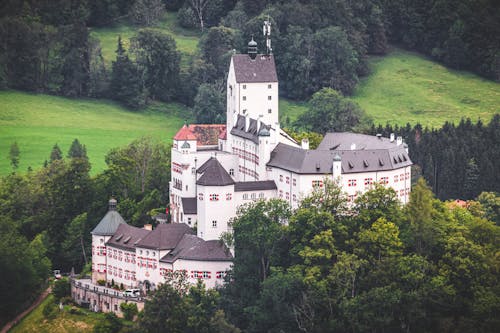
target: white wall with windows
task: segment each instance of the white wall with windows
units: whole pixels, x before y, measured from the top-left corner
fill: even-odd
[[[228,223],[230,219],[236,215],[236,207],[237,203],[234,200],[234,185],[222,186],[204,186],[198,185],[197,207],[198,215],[197,236],[205,240],[210,240],[219,239],[220,235],[228,229]]]

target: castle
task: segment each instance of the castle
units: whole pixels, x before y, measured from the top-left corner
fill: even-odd
[[[212,288],[223,282],[224,275],[231,267],[233,256],[219,239],[224,232],[231,231],[231,221],[240,205],[256,200],[278,198],[285,200],[293,208],[297,208],[301,199],[314,189],[323,187],[324,181],[330,179],[338,183],[351,203],[362,193],[370,189],[375,182],[394,188],[402,205],[408,202],[411,186],[411,163],[407,147],[400,137],[371,136],[351,133],[327,133],[317,149],[311,150],[307,140],[298,143],[280,128],[278,104],[278,78],[268,38],[266,54],[257,54],[257,46],[253,39],[248,45],[248,54],[236,54],[232,56],[227,81],[227,124],[186,124],[174,135],[171,156],[170,211],[173,224],[158,224],[154,230],[150,227],[139,228],[128,225],[116,210],[116,200],[110,200],[108,212],[92,232],[92,280],[72,280],[72,296],[78,303],[88,305],[97,311],[112,311],[120,314],[119,303],[136,302],[140,309],[144,302],[139,298],[129,298],[121,292],[101,285],[105,283],[144,290],[153,289],[164,281],[168,272],[184,271],[191,284],[202,278],[208,288]],[[198,231],[195,236],[193,226]]]
[[[173,138],[170,191],[170,209],[172,222],[185,224],[192,227],[197,226],[197,236],[206,240],[218,240],[222,233],[231,230],[230,222],[240,205],[254,200],[276,198],[286,200],[292,208],[297,208],[301,199],[317,187],[322,187],[325,177],[338,182],[346,194],[348,201],[353,202],[359,194],[368,190],[377,182],[393,188],[403,204],[408,202],[410,191],[411,167],[412,163],[408,155],[408,150],[401,137],[384,138],[380,135],[374,136],[350,133],[327,133],[317,149],[311,150],[307,140],[298,143],[280,128],[278,104],[278,81],[273,54],[257,54],[256,43],[252,40],[248,45],[248,54],[236,54],[232,56],[227,79],[227,124],[213,125],[192,124],[183,126]]]

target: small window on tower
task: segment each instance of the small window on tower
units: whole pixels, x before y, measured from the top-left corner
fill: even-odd
[[[234,176],[234,169],[231,168],[229,171],[229,174],[232,176]]]
[[[215,228],[217,227],[217,222],[218,221],[214,220],[212,222],[212,227]]]
[[[272,100],[272,96],[268,96],[268,100]]]
[[[272,113],[272,109],[268,109],[268,113],[271,114]]]
[[[271,89],[272,87],[272,85],[270,84],[268,84],[268,89]]]
[[[245,101],[246,101],[246,96],[242,96],[242,100]]]
[[[243,84],[242,88],[245,89],[246,89],[246,84]]]

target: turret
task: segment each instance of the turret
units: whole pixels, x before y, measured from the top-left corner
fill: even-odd
[[[251,40],[248,44],[248,54],[253,61],[256,58],[258,50],[257,47],[257,42],[254,41],[253,36]]]

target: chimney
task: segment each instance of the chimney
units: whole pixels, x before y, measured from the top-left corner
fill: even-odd
[[[302,149],[307,150],[309,150],[309,140],[307,138],[303,138],[305,139],[302,139],[301,144]]]
[[[144,230],[148,230],[151,231],[152,229],[152,224],[145,224],[143,228]]]
[[[403,141],[403,140],[402,136],[398,136],[396,140],[397,146],[401,145]]]
[[[247,113],[245,116],[245,132],[248,132],[250,121],[250,119]]]
[[[395,134],[393,133],[391,133],[390,136],[390,142],[394,142],[395,138]]]
[[[350,147],[351,150],[356,150],[356,144],[354,143],[352,143]]]

